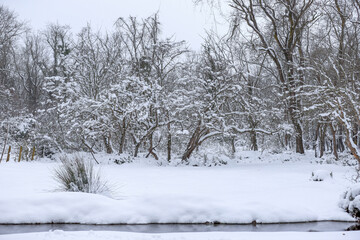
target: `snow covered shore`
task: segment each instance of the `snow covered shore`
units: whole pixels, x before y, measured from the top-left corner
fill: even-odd
[[[208,233],[180,233],[158,234],[131,233],[121,232],[97,232],[93,231],[87,232],[67,232],[56,230],[57,231],[38,233],[22,234],[0,235],[0,240],[21,240],[25,239],[30,240],[36,239],[37,240],[94,240],[102,239],[113,240],[157,240],[217,240],[237,240],[241,239],[252,240],[305,240],[358,240],[360,235],[359,232],[291,232],[269,233],[268,232],[262,233],[241,232],[231,233],[224,232]]]
[[[114,189],[113,198],[95,194],[55,192],[57,186],[52,176],[53,170],[58,164],[53,162],[29,162],[0,164],[0,224],[10,223],[14,224],[25,223],[73,223],[96,224],[135,224],[158,223],[201,223],[210,222],[233,223],[269,223],[319,221],[324,220],[351,221],[355,220],[338,207],[339,196],[351,183],[348,177],[353,168],[332,164],[315,164],[308,161],[278,162],[263,162],[257,162],[218,167],[177,167],[169,166],[161,167],[142,164],[129,164],[125,165],[105,164],[101,166],[102,175],[108,180]],[[311,181],[311,173],[319,168],[333,173],[333,177],[322,181]]]

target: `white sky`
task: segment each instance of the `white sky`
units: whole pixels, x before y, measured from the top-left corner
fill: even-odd
[[[220,33],[225,33],[227,29],[227,24],[221,18],[216,10],[214,14],[207,5],[199,6],[194,6],[192,0],[0,0],[0,3],[8,7],[19,15],[19,19],[26,20],[34,30],[43,30],[48,23],[52,23],[67,24],[71,26],[73,32],[76,33],[89,22],[95,29],[110,30],[117,18],[121,17],[136,16],[141,18],[145,18],[158,11],[160,15],[160,22],[162,23],[163,35],[167,37],[174,35],[177,40],[185,40],[189,43],[190,47],[196,50],[200,48],[203,36],[205,36],[205,29],[209,30],[211,29],[216,30]],[[214,16],[216,14],[216,22]],[[226,3],[223,8],[226,8]]]

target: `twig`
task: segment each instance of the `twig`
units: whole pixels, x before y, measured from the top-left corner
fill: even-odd
[[[95,158],[93,149],[87,144],[86,145],[85,140],[82,140],[83,144],[89,149],[92,156],[96,163],[99,164],[99,163],[96,158]]]

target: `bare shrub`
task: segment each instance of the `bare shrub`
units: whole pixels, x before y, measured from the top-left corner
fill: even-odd
[[[105,194],[109,192],[109,187],[108,189],[107,183],[102,180],[99,173],[95,171],[93,164],[91,161],[84,159],[84,156],[76,155],[70,158],[66,156],[62,156],[60,159],[62,164],[55,171],[54,176],[55,180],[59,183],[61,190],[71,192],[81,192],[101,194]]]

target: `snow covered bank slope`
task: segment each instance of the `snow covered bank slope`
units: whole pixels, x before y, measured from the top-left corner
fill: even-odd
[[[30,240],[36,239],[37,240],[96,240],[100,239],[113,240],[169,240],[225,240],[237,240],[241,239],[252,240],[305,240],[358,240],[360,236],[360,232],[291,232],[269,233],[251,233],[247,232],[227,233],[222,232],[210,233],[182,233],[160,234],[147,234],[116,232],[66,232],[57,230],[57,231],[41,233],[20,234],[6,235],[0,235],[0,240],[21,240],[25,239]]]
[[[334,220],[349,221],[354,220],[338,206],[339,196],[350,183],[346,176],[350,168],[332,164],[320,165],[305,163],[265,163],[241,164],[230,167],[197,168],[193,167],[157,167],[132,164],[128,165],[102,165],[102,174],[115,186],[115,199],[93,194],[52,192],[57,187],[51,175],[52,169],[58,165],[53,163],[32,162],[34,163],[12,163],[0,164],[0,223],[85,223],[89,224],[150,223],[198,223],[211,222],[234,223],[250,223],[254,221],[264,223]],[[310,181],[312,171],[318,168],[333,172],[333,178],[320,182]]]

